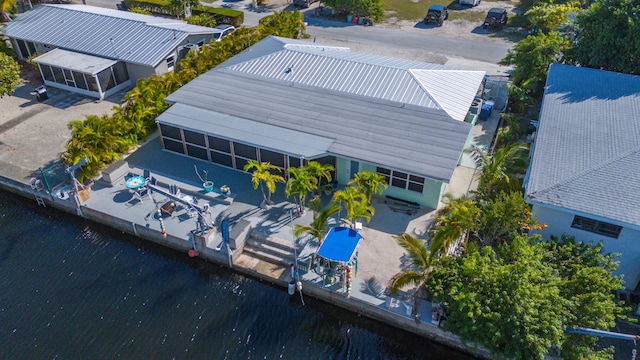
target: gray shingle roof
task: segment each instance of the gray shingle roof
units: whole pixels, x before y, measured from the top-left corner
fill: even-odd
[[[456,166],[470,131],[471,125],[454,119],[441,108],[413,104],[391,99],[364,95],[360,92],[337,86],[328,86],[333,79],[344,86],[342,79],[336,79],[336,75],[345,64],[341,57],[322,59],[324,71],[308,72],[308,79],[295,72],[296,81],[283,78],[277,72],[269,75],[269,65],[261,60],[275,52],[279,54],[275,59],[281,62],[272,67],[285,71],[282,66],[291,63],[287,60],[312,57],[309,53],[300,54],[290,49],[282,52],[283,39],[267,38],[265,46],[259,46],[262,42],[232,59],[196,79],[169,96],[166,101],[208,110],[212,124],[224,117],[233,117],[248,120],[243,123],[248,133],[256,133],[254,125],[262,124],[333,140],[328,149],[328,153],[372,163],[448,182]],[[159,122],[170,123],[184,122],[179,113],[169,116],[164,114],[159,118]],[[479,71],[480,76],[474,76],[476,92],[485,73]],[[279,150],[295,153],[284,141]],[[374,63],[377,58],[393,63],[389,58],[365,56]],[[374,85],[385,84],[387,80],[377,77]],[[334,47],[336,54],[346,51]],[[471,102],[471,97],[465,105],[468,111]],[[254,62],[254,67],[244,61]],[[330,64],[338,68],[332,71]],[[304,59],[311,62],[321,60]]]
[[[7,36],[28,41],[38,42],[69,50],[97,56],[150,66],[155,66],[162,61],[190,34],[214,34],[216,29],[190,25],[181,21],[83,5],[39,5],[6,25],[4,31]]]
[[[564,65],[551,65],[548,75],[535,145],[535,149],[526,190],[528,198],[539,203],[552,205],[633,225],[640,225],[640,171],[640,81],[640,76],[631,75]]]

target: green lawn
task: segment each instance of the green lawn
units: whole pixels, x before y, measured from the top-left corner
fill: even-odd
[[[476,10],[475,8],[469,7],[459,10],[454,10],[457,5],[457,0],[451,1],[449,2],[440,0],[382,0],[383,7],[388,17],[395,17],[399,20],[418,20],[423,19],[430,5],[435,4],[441,4],[449,6],[449,20],[464,19],[473,22],[481,22],[487,14],[483,11]]]
[[[382,0],[383,7],[388,17],[389,16],[398,18],[400,20],[418,20],[424,18],[425,15],[430,5],[438,2],[431,0],[420,0],[416,1],[408,0]]]

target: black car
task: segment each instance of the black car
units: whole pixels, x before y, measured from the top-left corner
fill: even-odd
[[[309,8],[309,6],[313,3],[317,1],[318,0],[294,0],[293,3],[294,6],[299,7]]]
[[[448,8],[444,5],[436,4],[432,4],[429,8],[427,13],[424,19],[424,24],[427,25],[430,23],[434,23],[438,26],[442,26],[443,22],[448,18]]]
[[[501,8],[491,8],[488,13],[483,24],[483,28],[487,29],[488,27],[501,29],[507,22],[508,18],[506,9]]]

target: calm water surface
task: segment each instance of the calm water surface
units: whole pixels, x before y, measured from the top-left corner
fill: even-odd
[[[0,191],[0,359],[317,359],[472,359],[464,355],[416,336],[358,316],[306,296],[304,306],[298,296],[290,297],[286,291],[233,273],[227,269],[142,241],[130,236],[49,208],[38,208],[33,201]]]

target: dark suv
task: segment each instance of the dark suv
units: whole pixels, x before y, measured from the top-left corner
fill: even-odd
[[[448,18],[448,8],[444,5],[436,4],[432,4],[429,8],[427,13],[424,19],[424,24],[427,25],[430,23],[434,23],[438,26],[442,26],[443,22]]]
[[[483,24],[483,28],[486,29],[490,27],[495,28],[501,29],[507,22],[508,18],[506,9],[500,8],[491,8],[488,13]]]

